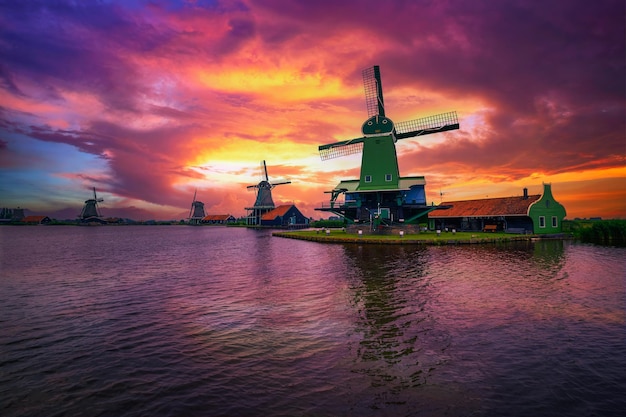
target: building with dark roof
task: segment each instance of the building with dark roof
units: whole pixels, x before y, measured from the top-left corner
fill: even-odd
[[[522,196],[443,202],[441,206],[451,206],[447,209],[439,210],[429,213],[429,223],[431,228],[442,229],[447,228],[462,231],[503,231],[515,233],[549,234],[562,232],[562,222],[566,215],[565,207],[557,202],[552,195],[551,184],[544,184],[543,194],[539,195],[528,195],[526,187]]]
[[[201,222],[204,224],[224,224],[235,223],[237,219],[233,216],[229,214],[217,214],[215,215],[208,215],[203,218],[202,218]]]
[[[309,219],[304,216],[297,208],[295,205],[281,205],[263,214],[261,218],[261,226],[278,227],[303,227],[309,225]]]

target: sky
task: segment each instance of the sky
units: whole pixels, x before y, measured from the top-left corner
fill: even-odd
[[[313,209],[327,205],[333,188],[341,180],[359,177],[360,155],[321,161],[317,146],[361,136],[361,126],[367,117],[361,70],[379,64],[387,114],[395,123],[456,110],[461,129],[396,142],[401,176],[425,175],[428,203],[495,197],[542,193],[544,183],[551,183],[553,195],[567,209],[567,218],[626,218],[626,87],[625,4],[623,0],[525,0],[399,0],[373,1],[300,0],[170,1],[163,0],[27,1],[0,0],[0,207],[25,207],[28,213],[75,219],[96,188],[104,217],[126,217],[138,220],[187,218],[195,192],[208,214],[244,215],[256,196],[246,187],[262,180],[261,162],[265,159],[270,181],[292,181],[272,189],[275,204],[295,204],[304,215],[317,219],[329,215]]]

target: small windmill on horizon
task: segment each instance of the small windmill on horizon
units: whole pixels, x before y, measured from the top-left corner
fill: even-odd
[[[255,190],[256,196],[254,206],[244,208],[248,211],[247,220],[247,225],[260,225],[261,217],[266,213],[274,209],[275,205],[273,201],[271,190],[279,185],[288,184],[292,182],[287,180],[274,182],[270,182],[265,159],[261,163],[261,170],[262,178],[259,184],[247,186],[247,190]]]
[[[188,219],[188,224],[193,225],[200,225],[205,216],[204,203],[196,200],[197,188],[194,192],[194,195],[189,214]]]
[[[96,189],[97,188],[93,187],[93,198],[86,200],[80,215],[79,216],[79,222],[82,224],[104,224],[107,222],[103,219],[99,209],[98,204],[104,201],[103,198],[98,198],[96,193]]]

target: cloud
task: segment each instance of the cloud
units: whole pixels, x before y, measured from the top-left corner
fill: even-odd
[[[299,182],[276,191],[278,196],[308,208],[327,198],[321,191],[330,189],[337,181],[358,176],[358,160],[335,160],[322,163],[317,156],[317,145],[358,136],[366,114],[360,69],[376,64],[381,66],[387,113],[396,122],[456,109],[461,122],[461,130],[402,141],[397,146],[403,175],[426,175],[437,180],[460,183],[480,178],[499,183],[524,180],[534,173],[547,176],[624,168],[626,117],[623,82],[625,73],[624,6],[623,1],[584,2],[468,1],[318,1],[248,0],[237,2],[158,2],[0,2],[0,168],[7,170],[29,162],[15,149],[21,134],[43,143],[68,145],[105,163],[108,171],[53,173],[81,182],[90,177],[111,195],[138,206],[186,209],[191,190],[199,187],[212,195],[205,200],[225,211],[236,211],[248,195],[236,195],[257,178],[253,168],[265,158],[273,174]],[[32,155],[45,149],[30,144]]]

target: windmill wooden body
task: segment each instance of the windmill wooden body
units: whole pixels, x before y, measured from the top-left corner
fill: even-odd
[[[286,184],[290,184],[292,181],[286,181],[270,182],[269,180],[267,168],[265,160],[262,160],[262,179],[258,184],[247,186],[248,191],[254,189],[256,192],[256,198],[253,206],[244,208],[248,211],[247,220],[247,225],[261,225],[261,217],[266,213],[274,209],[275,205],[273,201],[271,190],[278,185]]]
[[[417,224],[425,219],[428,212],[444,207],[427,205],[425,190],[425,180],[423,176],[401,177],[396,152],[396,142],[402,139],[441,132],[460,128],[455,111],[404,122],[395,123],[385,115],[384,101],[379,66],[374,66],[363,71],[363,77],[368,114],[368,118],[362,125],[362,137],[319,146],[320,158],[324,160],[362,152],[360,178],[351,180],[342,180],[331,192],[330,206],[315,209],[331,212],[344,218],[348,224],[359,223],[370,223],[375,227],[380,224]],[[343,195],[343,202],[337,198]]]

